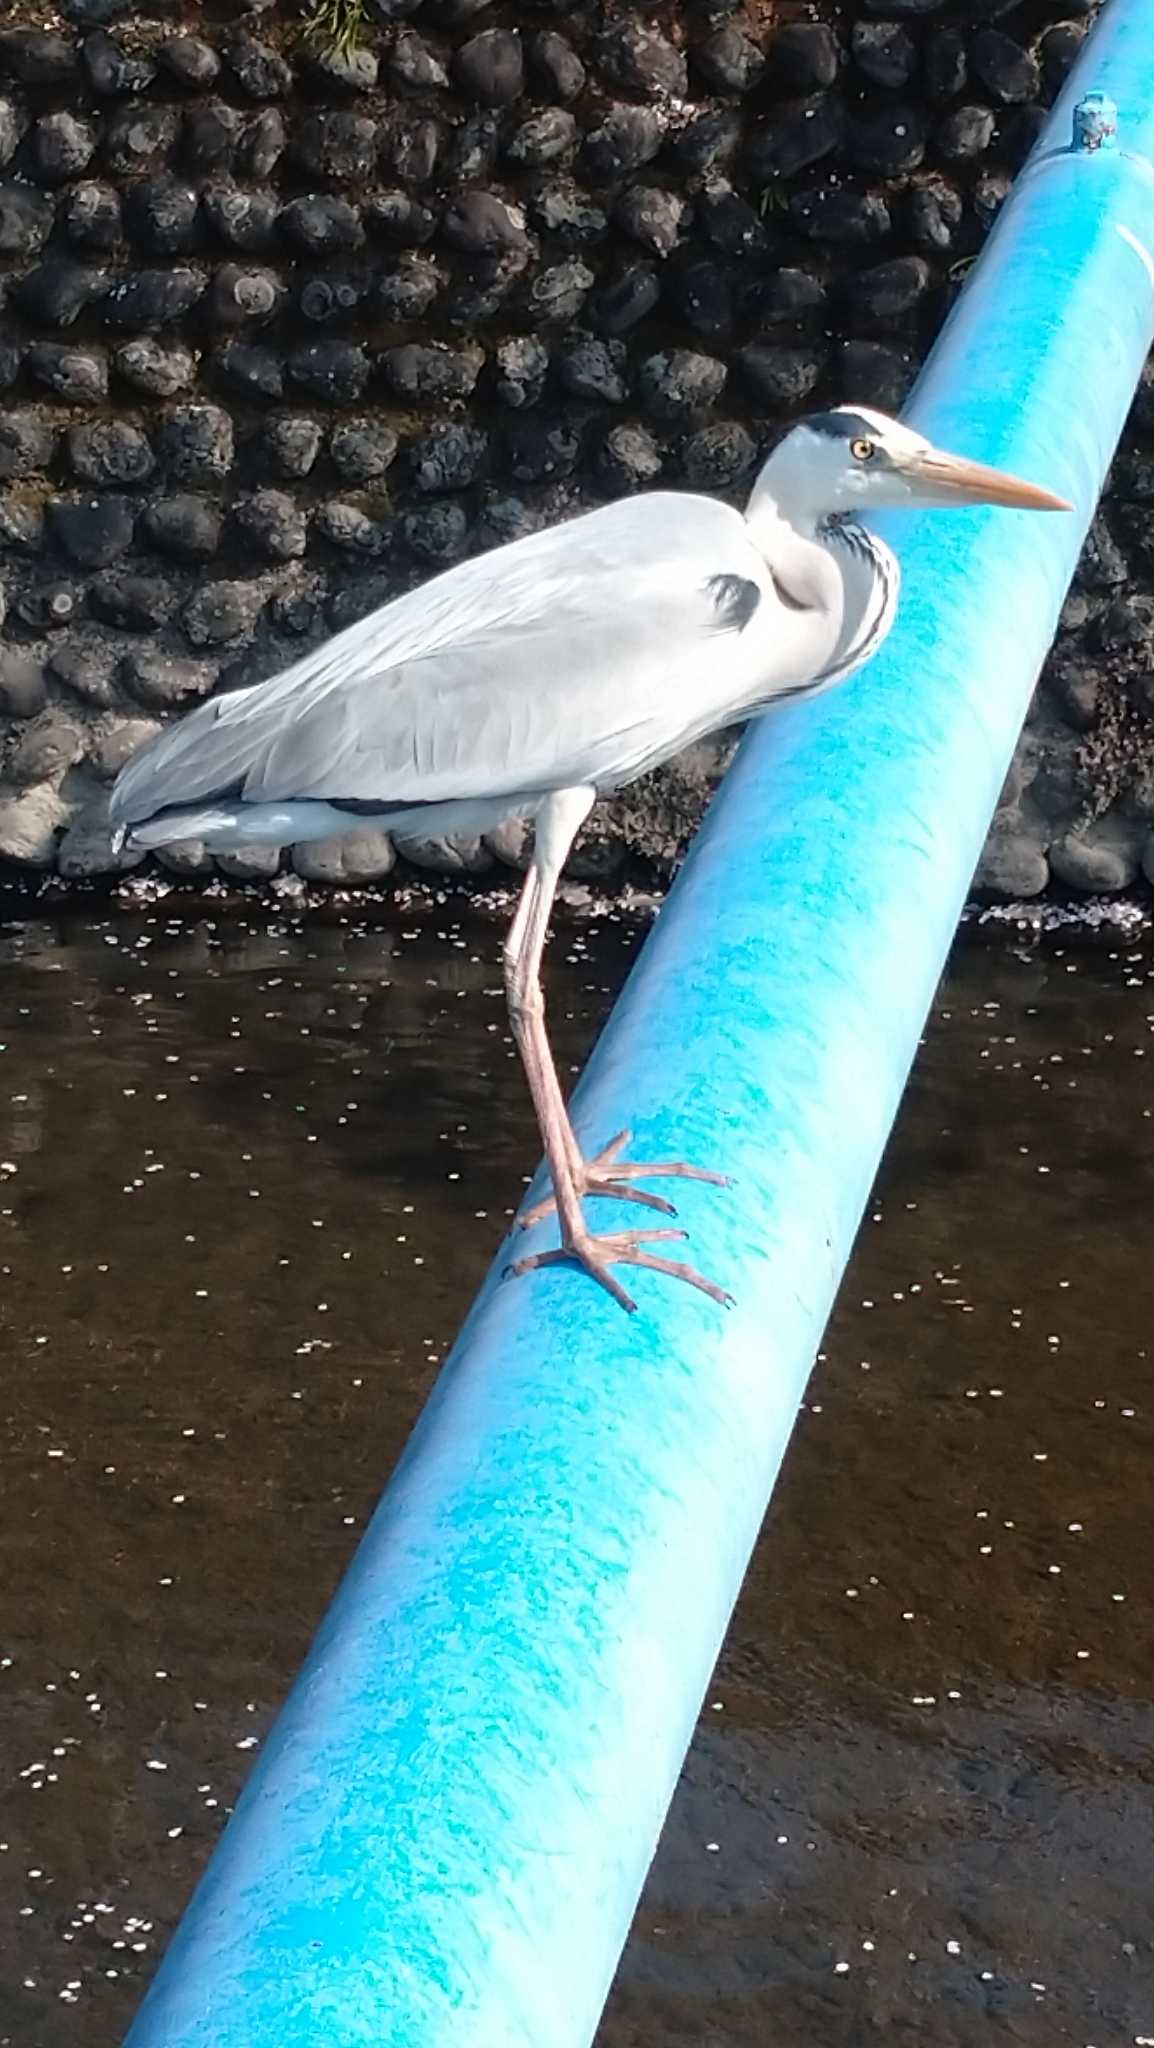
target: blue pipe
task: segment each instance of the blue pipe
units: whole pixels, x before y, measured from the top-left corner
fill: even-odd
[[[143,2048],[581,2048],[591,2040],[1028,701],[1154,329],[1154,0],[1112,0],[934,351],[910,412],[936,440],[1039,480],[1075,501],[1078,516],[1043,518],[984,509],[890,520],[907,575],[899,623],[880,659],[839,694],[781,712],[747,740],[578,1091],[578,1124],[593,1143],[629,1123],[639,1157],[683,1156],[733,1172],[735,1187],[678,1191],[694,1261],[738,1297],[731,1313],[656,1275],[631,1274],[641,1312],[631,1320],[577,1272],[553,1269],[503,1283],[504,1251],[470,1317],[128,2039]],[[1119,109],[1085,109],[1073,148],[1074,106],[1096,90]]]

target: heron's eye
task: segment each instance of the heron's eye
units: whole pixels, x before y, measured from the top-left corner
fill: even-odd
[[[855,460],[862,463],[870,462],[875,453],[875,444],[867,438],[857,438],[851,442],[851,452]]]

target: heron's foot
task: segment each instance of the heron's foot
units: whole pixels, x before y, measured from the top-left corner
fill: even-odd
[[[677,1214],[674,1204],[631,1183],[636,1180],[657,1177],[671,1177],[701,1181],[720,1186],[732,1185],[729,1176],[692,1166],[682,1161],[642,1162],[623,1160],[619,1156],[632,1135],[624,1129],[591,1159],[578,1162],[575,1168],[575,1185],[578,1196],[610,1197],[643,1205],[669,1216]],[[529,1209],[519,1220],[521,1227],[527,1229],[551,1214],[556,1205],[555,1196],[549,1195]]]
[[[597,1234],[583,1230],[557,1249],[520,1258],[507,1269],[514,1276],[542,1267],[572,1262],[590,1274],[628,1312],[633,1313],[637,1305],[610,1269],[616,1265],[630,1265],[662,1272],[692,1285],[723,1306],[733,1306],[733,1297],[687,1264],[658,1255],[642,1248],[646,1241],[684,1240],[687,1233],[681,1230],[663,1229]]]

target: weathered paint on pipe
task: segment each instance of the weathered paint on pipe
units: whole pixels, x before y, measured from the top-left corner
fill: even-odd
[[[738,1296],[732,1313],[656,1276],[632,1275],[641,1311],[629,1320],[584,1277],[556,1270],[485,1286],[129,2038],[143,2048],[584,2048],[595,2026],[1026,707],[1154,326],[1150,155],[1154,149],[1154,0],[1113,0],[920,382],[910,416],[942,442],[1042,481],[1075,500],[1078,516],[1041,518],[990,510],[890,522],[907,570],[901,620],[880,660],[837,695],[781,713],[747,741],[579,1089],[579,1123],[592,1143],[630,1123],[639,1156],[681,1155],[734,1172],[734,1189],[678,1191],[695,1261]],[[1118,103],[1118,148],[1069,154],[1074,102],[1095,87]]]

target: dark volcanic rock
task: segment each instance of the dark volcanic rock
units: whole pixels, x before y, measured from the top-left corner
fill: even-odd
[[[743,124],[736,111],[726,110],[702,115],[682,126],[671,141],[671,153],[679,165],[690,175],[708,177],[726,173],[732,164],[743,138]]]
[[[166,347],[150,337],[141,337],[123,344],[114,351],[112,359],[113,366],[119,376],[134,388],[155,397],[171,397],[186,389],[195,381],[196,369],[195,361],[188,351],[176,346]]]
[[[76,589],[69,584],[55,582],[26,589],[17,596],[13,609],[14,615],[36,633],[52,632],[69,624],[75,617],[78,607],[78,599]]]
[[[401,517],[401,536],[405,545],[420,559],[440,565],[459,559],[465,552],[468,541],[468,518],[462,506],[454,501],[411,510]]]
[[[196,245],[199,202],[198,193],[185,182],[168,174],[144,179],[128,188],[124,204],[124,226],[131,240],[150,254],[188,253]]]
[[[536,404],[543,391],[550,364],[549,350],[539,338],[530,336],[512,338],[501,343],[495,351],[493,387],[496,397],[515,410]]]
[[[738,422],[714,422],[686,438],[681,451],[681,466],[686,479],[693,488],[712,493],[730,490],[745,477],[752,467],[757,453],[756,445],[746,427]]]
[[[132,175],[161,168],[174,144],[178,126],[177,114],[169,107],[140,104],[119,109],[109,117],[103,128],[102,155],[106,167],[117,176]]]
[[[933,273],[924,259],[908,255],[857,273],[850,287],[850,298],[854,313],[865,325],[884,326],[908,317],[918,308],[925,293],[933,283]]]
[[[684,100],[689,90],[685,57],[666,37],[627,15],[613,24],[601,38],[597,51],[598,70],[609,86],[639,98]]]
[[[724,180],[715,180],[705,187],[696,199],[696,219],[712,246],[728,256],[749,256],[758,254],[769,246],[766,229],[755,209]]]
[[[302,279],[297,285],[296,296],[297,308],[302,318],[315,325],[346,322],[350,316],[368,297],[373,281],[372,273],[363,267],[333,266],[324,271]],[[278,297],[281,291],[280,281],[272,274]]]
[[[433,262],[411,255],[403,255],[392,270],[380,279],[377,289],[377,299],[380,312],[387,321],[401,323],[419,320],[431,309],[445,280]]]
[[[101,403],[107,396],[108,386],[107,362],[102,351],[55,343],[37,342],[29,347],[25,359],[26,368],[34,380],[68,403],[82,406]]]
[[[610,429],[598,453],[597,470],[602,483],[615,495],[621,495],[652,486],[660,475],[663,465],[661,449],[654,437],[645,426],[634,423],[623,424]]]
[[[266,108],[251,117],[243,129],[236,155],[241,175],[261,180],[271,177],[287,145],[287,134],[282,114],[275,108]]]
[[[567,159],[575,149],[580,135],[575,117],[564,108],[550,108],[532,116],[521,124],[509,139],[506,152],[510,161],[532,168],[541,168]]]
[[[950,27],[936,27],[927,34],[922,51],[922,80],[925,91],[932,100],[953,99],[964,90],[968,79],[965,37],[961,29]]]
[[[455,247],[469,254],[491,255],[526,249],[527,241],[523,224],[512,209],[495,193],[480,189],[453,196],[445,210],[443,228],[445,238]]]
[[[215,50],[205,42],[190,35],[176,35],[165,40],[155,52],[158,67],[174,82],[192,91],[205,91],[220,77],[221,61]]]
[[[305,553],[307,542],[307,515],[293,497],[274,488],[256,492],[237,507],[236,521],[244,536],[257,553],[270,560],[283,562],[301,558]]]
[[[185,113],[182,124],[181,155],[188,169],[198,175],[224,174],[231,170],[243,127],[242,117],[236,110],[220,101],[205,101],[191,107]]]
[[[37,254],[50,234],[54,220],[54,207],[51,199],[29,187],[12,182],[0,183],[0,255],[26,258]]]
[[[998,30],[986,28],[974,36],[970,44],[969,59],[972,71],[994,98],[1004,103],[1018,103],[1033,99],[1039,90],[1041,76],[1037,60],[1012,38]]]
[[[251,37],[238,35],[229,42],[225,51],[225,62],[245,95],[254,101],[269,101],[283,97],[292,89],[292,68],[279,53],[267,45]]]
[[[57,34],[30,28],[17,28],[0,33],[0,76],[7,76],[28,87],[66,91],[77,83],[77,61],[75,49],[71,41]]]
[[[909,195],[908,216],[911,236],[917,246],[932,251],[946,251],[951,248],[964,214],[964,204],[960,193],[942,178],[930,178],[923,184],[912,187]]]
[[[101,311],[105,324],[116,329],[154,332],[182,318],[203,295],[207,281],[203,270],[189,265],[176,265],[168,269],[142,269],[131,271],[111,285],[101,300]]]
[[[846,142],[846,156],[857,167],[872,174],[888,178],[905,174],[918,167],[925,154],[926,139],[924,123],[912,106],[898,104],[881,108],[851,123]]]
[[[732,330],[734,315],[732,282],[729,269],[715,262],[706,259],[673,265],[669,278],[668,297],[694,332],[706,340],[719,342],[725,340]]]
[[[0,480],[9,481],[45,472],[52,462],[57,442],[57,430],[33,411],[0,413]]]
[[[593,272],[575,256],[544,269],[531,273],[519,296],[519,303],[524,316],[534,325],[556,326],[569,324],[579,317],[595,280]]]
[[[721,394],[726,380],[726,365],[715,358],[687,350],[677,349],[656,353],[644,359],[638,367],[638,388],[640,397],[651,415],[661,421],[680,422],[710,408]]]
[[[398,35],[390,57],[390,78],[397,89],[419,95],[447,88],[449,81],[447,70],[428,43],[413,31],[405,30]]]
[[[379,420],[351,418],[334,425],[329,440],[329,454],[334,466],[345,481],[360,485],[379,483],[393,463],[398,449],[398,437],[391,427]]]
[[[179,560],[199,562],[210,559],[219,546],[222,527],[222,517],[219,506],[209,499],[190,494],[175,494],[157,500],[147,507],[143,520],[144,532],[151,545],[161,553]]]
[[[289,377],[294,384],[314,397],[335,405],[345,405],[356,402],[361,397],[368,381],[370,366],[366,352],[356,344],[336,340],[314,342],[295,349],[288,358]]]
[[[62,222],[69,240],[76,248],[93,253],[105,253],[114,250],[122,240],[122,211],[119,196],[113,188],[94,182],[86,182],[72,188],[64,195],[62,203]]]
[[[289,415],[270,422],[264,430],[263,447],[268,465],[274,474],[286,478],[299,479],[311,473],[321,446],[324,432],[317,421],[305,415]]]
[[[622,194],[615,210],[615,222],[623,233],[659,257],[667,257],[676,246],[689,213],[688,203],[680,194],[658,186],[630,185]]]
[[[206,404],[190,404],[172,408],[163,420],[156,437],[160,458],[173,478],[182,482],[216,482],[227,476],[232,466],[234,450],[233,426],[229,415],[218,407]]]
[[[292,246],[307,255],[320,256],[345,253],[360,248],[364,240],[364,232],[358,210],[345,199],[328,195],[313,195],[291,201],[282,211],[279,224],[282,233]]]
[[[769,119],[750,134],[745,152],[753,177],[763,181],[791,178],[804,169],[822,160],[840,147],[846,130],[846,115],[843,103],[832,94],[823,94],[804,100],[783,103],[775,108]]]
[[[935,130],[935,140],[939,152],[950,161],[963,161],[980,157],[989,148],[995,129],[995,116],[989,108],[971,104],[959,107],[944,118]]]
[[[751,287],[748,297],[750,310],[760,325],[802,327],[811,325],[824,310],[827,302],[827,291],[823,280],[811,272],[797,267],[787,266],[771,272]]]
[[[212,381],[223,390],[249,400],[274,401],[283,397],[285,386],[285,366],[282,357],[273,349],[237,340],[230,340],[215,346],[209,359]]]
[[[387,191],[375,195],[365,202],[362,215],[364,224],[369,232],[379,234],[395,248],[407,250],[425,247],[432,239],[437,227],[437,215],[433,210],[408,194],[398,191]]]
[[[370,178],[375,165],[378,135],[377,124],[367,117],[342,110],[330,110],[309,116],[300,124],[296,134],[295,152],[306,173],[334,183],[359,183]]]
[[[137,428],[127,422],[114,419],[76,425],[70,429],[68,437],[69,458],[73,471],[84,482],[99,486],[137,484],[146,481],[156,465],[147,437]]]
[[[810,188],[794,195],[789,202],[789,219],[797,231],[808,237],[840,245],[865,246],[883,239],[889,234],[891,225],[889,210],[883,197],[873,192],[860,193],[836,188]]]
[[[839,68],[838,45],[834,29],[825,23],[795,22],[785,24],[775,33],[770,52],[770,75],[777,89],[787,93],[806,94],[823,91],[835,83]]]
[[[200,647],[222,644],[239,638],[251,630],[259,613],[263,600],[261,590],[251,583],[215,582],[206,585],[196,592],[183,609],[182,617],[185,633],[193,646]]]
[[[750,91],[757,82],[765,68],[765,59],[760,49],[743,30],[731,23],[717,29],[692,47],[693,64],[710,90],[740,96]]]
[[[458,85],[466,97],[488,107],[503,107],[511,104],[520,97],[525,79],[521,38],[518,31],[497,27],[479,32],[458,50],[454,60],[454,74]]]
[[[417,437],[409,446],[408,452],[412,477],[418,491],[427,494],[464,489],[478,481],[487,471],[490,453],[488,434],[481,428],[464,421],[438,421],[424,434]]]
[[[584,87],[586,78],[585,67],[570,43],[560,34],[552,30],[544,30],[533,36],[528,45],[529,62],[534,82],[546,96],[566,104],[578,98]]]
[[[122,659],[120,673],[125,686],[136,700],[151,709],[162,710],[190,704],[192,700],[209,695],[217,681],[217,671],[214,663],[183,658],[142,649],[127,653]]]
[[[853,24],[851,47],[854,64],[870,81],[887,89],[901,89],[909,84],[917,68],[918,50],[912,35],[900,22],[858,20]]]
[[[146,92],[154,81],[156,67],[148,57],[129,52],[120,40],[98,29],[85,39],[82,52],[84,69],[93,92],[104,97],[128,97]]]
[[[389,526],[373,519],[361,507],[341,501],[331,501],[318,507],[314,516],[315,529],[332,545],[343,552],[368,558],[376,558],[386,552],[390,544],[391,532]]]
[[[201,206],[207,227],[228,246],[248,254],[265,254],[276,246],[280,199],[272,189],[249,189],[223,182],[205,187],[201,194]]]
[[[72,325],[83,310],[101,296],[108,284],[108,272],[103,268],[76,262],[63,255],[50,256],[17,283],[14,295],[29,322],[59,329]]]
[[[593,325],[604,334],[619,336],[631,330],[658,304],[661,294],[661,286],[656,272],[651,265],[636,264],[630,266],[605,282],[591,298],[589,312]]]
[[[95,136],[91,124],[68,111],[46,114],[36,122],[32,138],[32,148],[37,176],[40,182],[54,184],[77,177],[87,167],[95,151]]]
[[[89,589],[89,604],[95,616],[103,622],[122,630],[152,632],[163,626],[172,611],[175,600],[171,584],[160,578],[135,575],[95,579]]]
[[[117,495],[106,494],[98,497],[69,498],[58,497],[48,500],[47,510],[50,526],[59,545],[72,561],[85,568],[98,569],[106,567],[126,553],[132,542],[134,526],[134,509],[129,500]]]
[[[229,263],[219,267],[214,274],[210,296],[211,316],[218,325],[233,327],[268,321],[278,312],[284,296],[284,288],[276,271],[258,266]]]
[[[587,135],[584,152],[585,161],[589,172],[595,181],[612,181],[652,160],[660,149],[664,134],[664,126],[659,114],[652,109],[641,107],[616,107],[609,109],[596,128]]]
[[[581,457],[581,441],[578,431],[567,421],[546,418],[534,412],[515,415],[505,428],[506,464],[509,473],[516,481],[541,483],[558,481],[572,475]]]
[[[564,247],[581,249],[590,246],[604,239],[608,229],[607,215],[602,208],[591,205],[577,187],[566,180],[541,185],[528,199],[528,214],[534,228],[544,234],[552,236]]]
[[[561,387],[573,397],[597,403],[620,404],[628,397],[628,353],[625,344],[618,340],[603,340],[589,335],[576,335],[562,345],[557,356],[558,377]]]
[[[842,343],[838,351],[840,391],[845,400],[870,404],[889,413],[898,413],[914,380],[916,365],[912,355],[873,341],[855,339]]]
[[[476,347],[453,349],[443,344],[406,343],[382,352],[380,368],[389,386],[402,397],[424,401],[468,398],[474,390],[484,362],[484,352]]]
[[[772,411],[789,410],[799,406],[810,396],[819,381],[825,366],[825,350],[815,346],[787,346],[758,343],[749,345],[738,353],[738,361],[745,383],[760,403]]]
[[[115,658],[111,650],[100,642],[90,643],[69,638],[62,644],[53,648],[48,660],[49,670],[55,679],[83,701],[100,709],[110,708],[116,700],[112,680]]]

